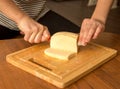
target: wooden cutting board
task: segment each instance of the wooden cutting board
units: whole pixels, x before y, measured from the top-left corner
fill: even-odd
[[[41,44],[30,47],[16,52],[8,55],[6,57],[7,62],[8,62],[17,67],[22,69],[23,70],[40,78],[58,87],[63,88],[69,85],[79,79],[104,63],[108,61],[115,56],[116,56],[117,52],[116,50],[106,47],[93,43],[91,43],[84,47],[79,47],[79,52],[74,57],[67,61],[65,61],[53,58],[48,56],[44,54],[44,50],[49,47],[49,44],[47,43],[41,43]]]

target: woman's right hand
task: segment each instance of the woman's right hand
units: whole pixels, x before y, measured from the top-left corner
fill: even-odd
[[[22,18],[19,22],[18,24],[17,22],[18,27],[24,35],[24,40],[29,42],[32,43],[38,43],[46,41],[48,41],[50,37],[50,34],[47,27],[41,24],[40,24],[28,16],[26,16]]]

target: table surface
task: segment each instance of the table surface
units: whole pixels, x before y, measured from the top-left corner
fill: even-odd
[[[25,48],[29,47],[36,44],[30,44],[27,42],[26,42],[21,38],[15,38],[17,39],[1,40],[0,41],[0,89],[60,89],[56,87],[55,86],[48,83],[43,80],[40,79],[10,64],[6,62],[6,55],[16,51],[18,51]],[[92,41],[94,42],[102,45],[105,46],[118,50],[118,52],[117,56],[112,59],[92,72],[88,74],[74,83],[69,86],[63,89],[120,89],[120,35],[118,34],[107,33],[103,33],[97,38],[99,39]]]

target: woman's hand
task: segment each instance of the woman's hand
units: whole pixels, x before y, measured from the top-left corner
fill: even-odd
[[[24,35],[24,40],[29,42],[32,43],[37,43],[49,40],[50,36],[50,34],[47,27],[41,24],[40,24],[28,16],[26,16],[22,18],[19,22],[18,24],[17,22],[18,27]]]
[[[84,45],[82,46],[88,45],[86,44],[92,40],[90,39],[96,39],[100,33],[104,31],[105,27],[105,25],[101,22],[97,20],[93,19],[84,19],[84,22],[83,20],[80,32],[78,41],[78,45]]]

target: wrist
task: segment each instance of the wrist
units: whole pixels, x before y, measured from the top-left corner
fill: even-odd
[[[19,24],[21,21],[22,20],[25,18],[26,18],[30,17],[28,15],[24,13],[20,13],[19,16],[18,14],[14,20],[16,23],[17,24]]]
[[[105,25],[106,23],[106,19],[103,17],[96,16],[92,16],[91,19],[95,20]]]

